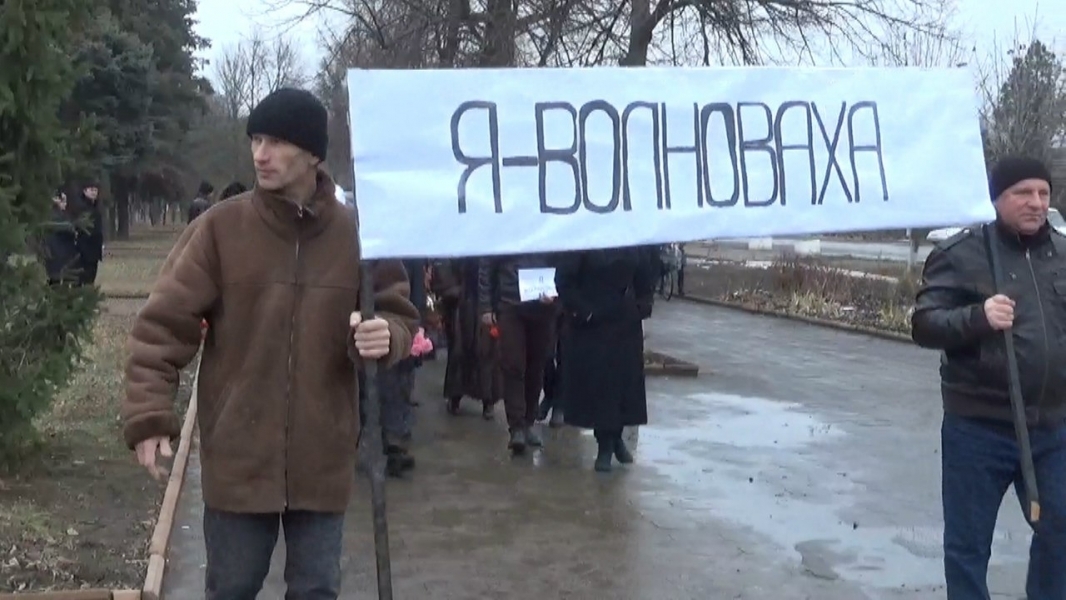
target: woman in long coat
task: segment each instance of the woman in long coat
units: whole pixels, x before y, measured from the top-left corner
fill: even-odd
[[[642,321],[651,315],[655,282],[650,250],[640,247],[577,252],[561,258],[556,267],[556,288],[565,316],[565,329],[561,343],[561,392],[564,420],[569,425],[593,430],[599,447],[594,468],[602,472],[611,471],[612,456],[622,463],[630,463],[634,459],[621,438],[623,427],[647,424],[647,407],[645,386]]]
[[[473,258],[437,262],[434,266],[430,287],[441,303],[442,325],[446,337],[447,357],[444,390],[448,413],[458,414],[461,401],[464,396],[482,402],[482,417],[492,420],[495,403],[502,397],[502,383],[497,362],[496,351],[497,344],[486,327],[482,327],[477,308],[477,288],[478,260]]]

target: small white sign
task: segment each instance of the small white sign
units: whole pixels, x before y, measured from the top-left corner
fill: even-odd
[[[692,241],[945,226],[981,222],[995,218],[988,193],[975,90],[967,70],[900,68],[829,69],[809,68],[596,67],[592,68],[372,70],[348,71],[356,197],[359,203],[364,258],[492,256]]]
[[[523,302],[538,300],[544,297],[555,298],[558,294],[555,287],[555,268],[537,268],[535,269],[518,269],[518,283],[520,299]]]

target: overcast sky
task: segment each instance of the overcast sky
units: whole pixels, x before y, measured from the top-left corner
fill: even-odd
[[[304,60],[309,70],[315,70],[324,53],[321,48],[319,30],[323,27],[336,26],[337,14],[303,22],[293,27],[280,25],[303,13],[298,0],[199,0],[197,32],[212,41],[212,48],[201,55],[211,60],[227,47],[238,43],[256,27],[260,27],[270,36],[286,30],[292,38],[300,41]],[[1034,22],[1038,22],[1037,33],[1060,51],[1066,49],[1066,11],[1061,6],[1064,0],[956,0],[958,9],[956,25],[972,37],[977,47],[978,56],[983,57],[992,49],[994,40],[1006,41],[1012,39],[1016,28],[1026,37]],[[272,7],[288,3],[285,7],[272,11]]]

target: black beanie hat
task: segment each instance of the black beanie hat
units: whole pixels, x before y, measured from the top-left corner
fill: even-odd
[[[246,132],[249,137],[256,135],[266,135],[285,141],[305,150],[324,161],[326,157],[328,142],[328,114],[326,108],[314,95],[307,91],[293,88],[281,88],[265,97],[251,112],[247,121]]]
[[[1050,171],[1044,163],[1031,157],[1016,155],[1010,155],[999,159],[992,168],[989,177],[989,187],[992,201],[997,200],[1002,193],[1012,186],[1026,179],[1038,179],[1047,181],[1050,187],[1052,182]]]

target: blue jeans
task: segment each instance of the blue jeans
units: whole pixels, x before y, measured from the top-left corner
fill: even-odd
[[[338,598],[341,580],[340,563],[344,513],[325,513],[302,511],[289,511],[279,514],[244,514],[219,511],[205,507],[203,526],[207,559],[206,568],[206,600],[256,600],[270,568],[271,559],[279,534],[279,525],[284,527],[286,550],[284,577],[286,586],[285,600],[334,600]]]
[[[1013,484],[1028,517],[1028,502],[1021,473],[1018,447],[1012,425],[945,414],[942,429],[942,444],[945,575],[948,600],[989,600],[987,570],[998,512],[1007,489]],[[1033,527],[1026,591],[1028,600],[1066,600],[1066,423],[1052,428],[1030,428],[1030,437],[1041,507],[1040,520]]]

